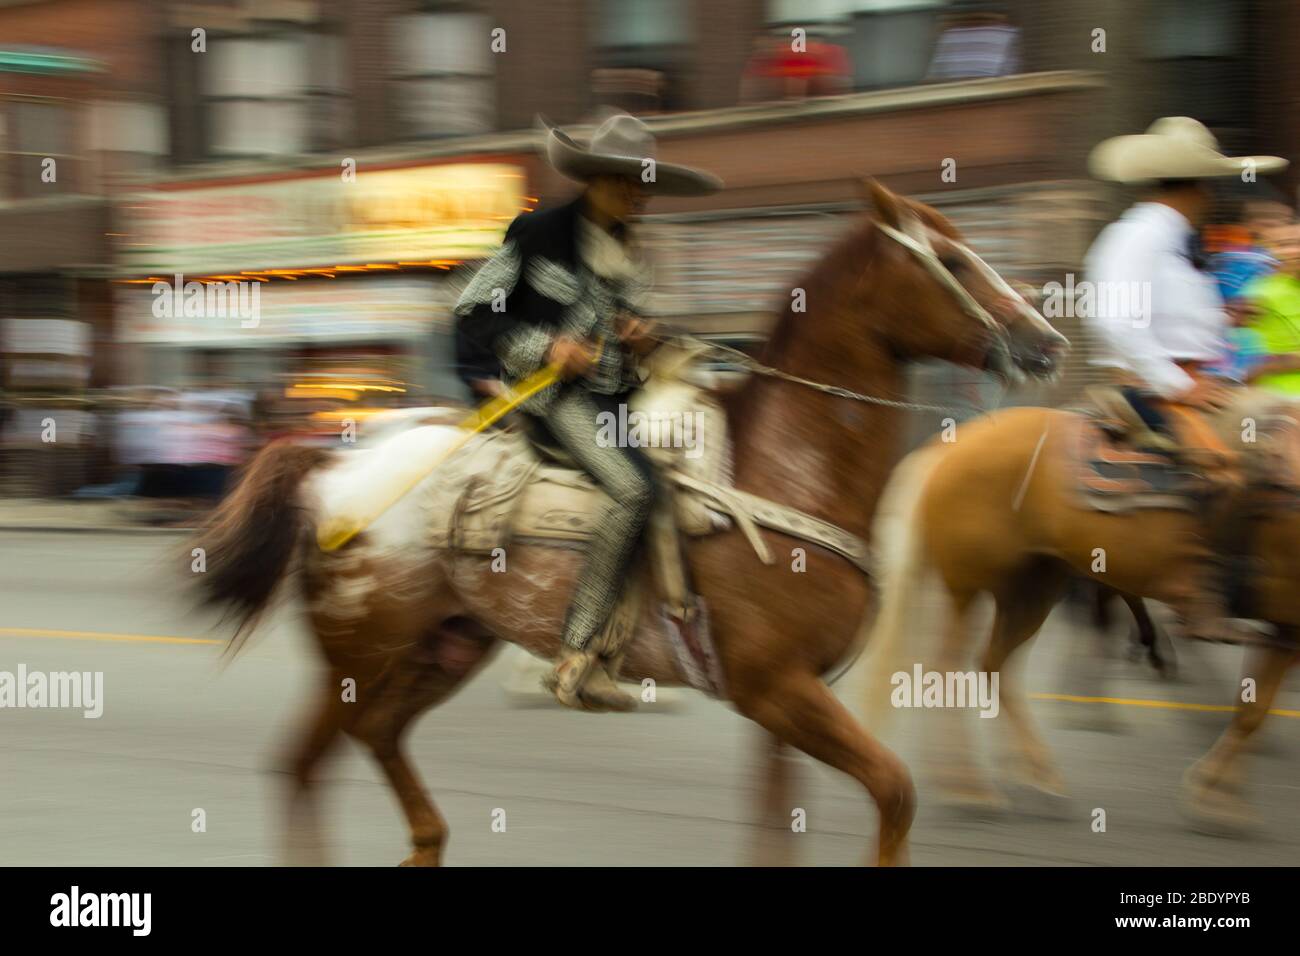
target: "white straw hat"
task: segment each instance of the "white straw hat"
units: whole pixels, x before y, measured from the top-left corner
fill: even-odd
[[[1112,137],[1095,146],[1089,157],[1089,170],[1095,177],[1122,183],[1135,183],[1166,180],[1213,178],[1236,176],[1251,168],[1257,174],[1268,174],[1285,168],[1290,161],[1276,156],[1253,156],[1229,157],[1222,153],[1214,136],[1202,123],[1190,117],[1162,117],[1154,122],[1144,134]]]

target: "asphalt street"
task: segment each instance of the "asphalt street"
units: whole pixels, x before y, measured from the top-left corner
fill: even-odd
[[[0,670],[103,672],[103,715],[89,720],[78,710],[0,708],[0,863],[8,865],[272,865],[280,862],[282,777],[272,770],[317,669],[315,653],[290,601],[267,622],[247,650],[227,666],[219,657],[224,633],[192,608],[183,586],[187,559],[180,536],[2,532],[0,536]],[[504,653],[460,695],[422,719],[410,737],[409,749],[452,830],[446,861],[453,865],[731,865],[749,861],[759,831],[754,822],[758,734],[724,705],[689,693],[668,694],[645,713],[591,716],[509,699],[501,684],[513,661]],[[1080,639],[1065,615],[1057,612],[1034,648],[1026,676],[1035,714],[1068,780],[1071,800],[1050,810],[1014,792],[1011,812],[981,820],[943,807],[930,782],[929,747],[920,721],[899,726],[894,741],[916,773],[920,806],[912,843],[913,863],[928,865],[1300,864],[1300,686],[1288,685],[1253,754],[1247,794],[1257,813],[1257,831],[1243,840],[1211,836],[1189,830],[1177,807],[1179,776],[1213,741],[1229,715],[1195,707],[1229,702],[1241,655],[1230,647],[1181,648],[1181,681],[1169,684],[1120,656],[1104,662],[1114,703],[1074,703],[1050,697],[1070,688]],[[406,829],[395,800],[366,754],[350,742],[324,773],[331,862],[352,865],[394,865],[408,853]],[[871,805],[855,783],[802,757],[795,805],[806,812],[807,830],[783,839],[802,865],[842,865],[862,862],[874,828]],[[1092,830],[1093,809],[1106,809],[1107,832]],[[203,810],[204,832],[194,832],[195,810]],[[1139,706],[1143,700],[1172,702],[1172,707]]]

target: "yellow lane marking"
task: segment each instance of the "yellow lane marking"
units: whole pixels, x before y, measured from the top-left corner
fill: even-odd
[[[1137,699],[1081,696],[1045,693],[1030,693],[1030,699],[1083,703],[1097,703],[1150,708],[1210,712],[1234,712],[1237,708],[1232,705],[1199,704],[1151,699]],[[1280,709],[1270,709],[1268,713],[1276,716],[1300,718],[1300,710]]]
[[[0,628],[0,637],[27,637],[89,640],[134,643],[154,643],[180,645],[220,645],[226,642],[216,639],[192,638],[161,635],[146,635],[85,631],[59,630],[28,628]],[[1049,701],[1115,705],[1147,708],[1205,712],[1233,712],[1237,708],[1232,705],[1202,704],[1154,699],[1099,697],[1046,693],[1030,693],[1030,699]],[[1269,715],[1300,719],[1300,710],[1282,709],[1269,709]]]
[[[138,643],[182,644],[195,645],[222,645],[224,641],[214,639],[192,638],[161,635],[146,635],[87,631],[59,630],[28,628],[0,628],[0,637],[28,637]]]

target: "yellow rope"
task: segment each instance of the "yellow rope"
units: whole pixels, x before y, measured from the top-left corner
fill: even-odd
[[[489,400],[457,424],[465,433],[443,453],[431,467],[408,482],[363,518],[337,517],[322,523],[317,534],[317,542],[322,551],[335,551],[363,531],[439,466],[468,443],[472,437],[489,427],[528,399],[558,381],[561,367],[557,364],[550,364]]]

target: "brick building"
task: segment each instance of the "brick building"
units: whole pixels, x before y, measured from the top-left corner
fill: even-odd
[[[581,131],[604,107],[621,106],[645,116],[660,136],[664,157],[715,169],[729,188],[710,200],[652,204],[647,228],[662,262],[657,308],[671,321],[713,332],[760,331],[785,288],[859,207],[858,179],[867,174],[938,204],[997,266],[1033,282],[1047,281],[1077,267],[1088,240],[1127,197],[1090,181],[1083,166],[1088,147],[1106,134],[1141,130],[1156,115],[1184,112],[1205,118],[1232,150],[1289,153],[1300,143],[1293,105],[1300,93],[1293,48],[1297,13],[1264,0],[1225,4],[1202,0],[1020,0],[976,5],[1008,41],[1003,65],[929,83],[943,31],[971,14],[972,4],[929,0],[487,0],[476,2],[293,0],[109,3],[78,21],[82,55],[114,59],[116,80],[60,78],[69,100],[117,95],[138,107],[121,153],[134,162],[102,165],[119,200],[117,275],[142,280],[183,262],[200,276],[284,268],[377,266],[364,276],[264,276],[285,308],[329,281],[376,281],[401,304],[399,326],[416,310],[433,331],[444,325],[455,269],[408,264],[440,249],[402,223],[391,257],[353,261],[362,251],[330,248],[295,257],[267,247],[277,209],[293,211],[302,183],[335,178],[342,160],[422,197],[450,174],[437,167],[502,164],[522,178],[525,203],[556,201],[571,190],[537,161],[532,126],[538,112]],[[156,362],[131,359],[126,378],[201,378],[222,343],[211,337]],[[26,17],[40,36],[61,36],[78,3],[0,3],[0,19]],[[217,251],[192,197],[229,209],[256,198],[266,214],[226,223],[232,248]],[[141,289],[117,320],[157,357],[166,351],[158,331],[140,333]],[[795,35],[802,30],[811,52],[793,62],[763,57]],[[274,364],[243,336],[224,351]],[[140,235],[139,208],[168,210]],[[19,244],[24,228],[0,226],[0,243]],[[72,227],[87,244],[107,229]],[[138,28],[118,34],[107,27],[128,17]],[[421,354],[429,362],[446,356],[440,345]],[[335,227],[356,231],[334,208]],[[279,345],[311,334],[298,327]],[[947,159],[957,176],[941,176]]]

